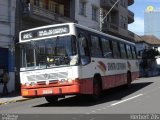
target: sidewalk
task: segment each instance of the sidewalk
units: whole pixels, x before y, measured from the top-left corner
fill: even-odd
[[[0,105],[5,104],[17,102],[28,100],[31,98],[24,98],[18,93],[9,93],[9,95],[5,96],[1,96],[0,94]]]

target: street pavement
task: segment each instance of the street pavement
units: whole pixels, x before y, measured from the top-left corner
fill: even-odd
[[[26,100],[30,100],[31,99],[24,98],[18,93],[9,93],[9,94],[4,96],[0,96],[0,105],[5,104],[11,103],[20,102],[21,100],[21,102]]]
[[[91,102],[89,98],[80,96],[70,96],[66,98],[62,99],[60,99],[58,103],[53,105],[46,102],[47,101],[43,98],[39,98],[12,103],[8,103],[0,105],[0,114],[35,114],[33,115],[41,114],[39,117],[43,118],[41,115],[45,116],[46,115],[60,115],[58,114],[66,115],[72,115],[72,117],[73,118],[78,120],[77,115],[77,113],[80,118],[84,115],[99,115],[104,114],[102,115],[111,114],[109,115],[116,114],[120,115],[123,114],[131,114],[131,116],[127,116],[127,118],[132,117],[134,120],[134,115],[137,114],[142,114],[147,115],[142,117],[147,117],[154,115],[158,117],[156,118],[160,120],[160,116],[156,115],[160,113],[160,108],[159,104],[160,98],[160,77],[151,77],[149,78],[141,78],[133,82],[131,88],[127,89],[123,88],[125,87],[120,87],[113,89],[105,91],[104,94],[100,100],[96,102]],[[95,117],[88,116],[88,120],[90,120]],[[74,117],[73,117],[75,114],[76,116]],[[59,116],[62,117],[61,115]],[[58,120],[60,119],[59,117]]]

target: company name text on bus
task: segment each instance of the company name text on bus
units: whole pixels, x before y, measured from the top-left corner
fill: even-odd
[[[43,37],[47,37],[55,35],[65,34],[69,33],[69,26],[65,25],[66,26],[53,27],[47,28],[37,29],[39,30],[28,31],[21,33],[21,40],[26,40],[38,38]]]

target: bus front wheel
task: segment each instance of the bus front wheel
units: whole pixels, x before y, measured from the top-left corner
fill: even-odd
[[[46,96],[45,98],[47,102],[53,104],[58,102],[58,97],[56,96]]]

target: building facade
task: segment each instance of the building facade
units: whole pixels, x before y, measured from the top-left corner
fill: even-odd
[[[99,30],[99,14],[100,4],[100,0],[94,0],[96,1],[90,0],[66,0],[68,1],[62,0],[18,0],[17,5],[20,7],[17,7],[17,18],[21,19],[19,24],[18,22],[17,27],[20,23],[21,26],[21,30],[40,26],[44,25],[61,23],[70,22],[74,22],[82,25],[87,26],[94,29]]]
[[[132,32],[128,30],[128,24],[130,24],[134,22],[134,13],[128,9],[129,6],[133,4],[134,4],[134,0],[119,0],[119,2],[118,2],[107,16],[105,20],[104,21],[103,27],[102,31],[119,37],[129,40],[134,40],[134,33],[132,33]],[[100,4],[102,8],[103,12],[103,15],[104,17],[113,6],[116,2],[118,0],[101,0],[101,2]]]
[[[11,92],[15,90],[15,56],[15,46],[14,48],[15,40],[15,14],[16,4],[16,0],[0,0],[0,11],[3,11],[1,12],[0,13],[0,74],[2,74],[2,69],[6,69],[9,74],[9,83],[7,84],[8,88],[8,91]],[[0,93],[2,93],[3,85],[4,84],[0,84]]]
[[[21,30],[35,27],[50,24],[62,23],[67,22],[74,22],[94,29],[99,30],[100,30],[100,21],[99,23],[100,15],[100,8],[102,8],[103,16],[102,15],[103,18],[117,0],[66,0],[18,0],[19,2],[19,6],[18,10],[20,9],[21,13],[18,13],[18,16],[20,16],[21,20],[19,24],[17,25],[21,24]],[[131,5],[134,4],[134,0],[119,0],[119,1],[111,11],[108,15],[106,19],[104,21],[103,28],[103,32],[118,36],[119,37],[130,39],[134,39],[134,34],[130,31],[128,31],[128,24],[133,23],[134,21],[134,13],[127,8]]]
[[[75,12],[75,19],[79,25],[80,24],[94,29],[99,30],[99,14],[100,4],[100,0],[75,0],[75,7],[76,5]]]
[[[150,5],[146,11],[145,10],[144,17],[144,31],[145,35],[153,35],[159,38],[160,38],[160,23],[159,25],[160,17],[160,10],[154,10]],[[151,8],[153,9],[148,9]]]

